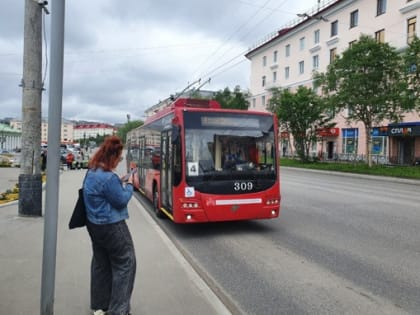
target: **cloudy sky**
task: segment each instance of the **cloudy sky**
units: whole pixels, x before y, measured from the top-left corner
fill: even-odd
[[[134,119],[143,119],[145,109],[182,90],[189,84],[200,78],[203,82],[211,77],[210,84],[205,85],[203,89],[216,91],[228,87],[232,90],[237,84],[243,89],[249,88],[250,63],[244,56],[248,49],[270,34],[296,18],[296,14],[304,12],[317,5],[317,0],[177,0],[129,0],[123,1],[92,0],[88,1],[66,1],[63,97],[63,117],[67,119],[88,120],[112,123],[126,122],[128,113]],[[22,89],[18,86],[22,77],[24,0],[7,2],[0,11],[0,118],[12,117],[21,119],[22,103]],[[44,53],[45,91],[42,98],[42,114],[45,118],[48,113],[49,70],[47,61],[50,53],[50,27],[51,15],[45,16],[46,34],[43,45]]]

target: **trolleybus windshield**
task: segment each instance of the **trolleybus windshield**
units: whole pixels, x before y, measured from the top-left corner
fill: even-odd
[[[188,184],[203,192],[229,193],[223,190],[223,182],[234,180],[251,180],[255,183],[250,191],[260,191],[266,189],[275,183],[277,174],[274,129],[273,117],[266,115],[223,113],[184,112],[185,139],[186,177]]]

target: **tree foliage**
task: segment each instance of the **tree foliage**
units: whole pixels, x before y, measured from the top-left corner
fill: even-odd
[[[222,108],[238,109],[247,110],[249,106],[249,101],[246,99],[249,97],[249,93],[246,93],[242,92],[239,86],[236,86],[234,90],[232,91],[227,87],[223,90],[217,91],[214,97],[215,101],[216,100],[220,103]]]
[[[403,71],[401,55],[392,47],[388,44],[378,42],[370,36],[362,35],[357,42],[335,59],[328,67],[326,73],[314,75],[316,82],[321,85],[329,100],[329,103],[334,105],[337,110],[348,109],[346,119],[350,122],[363,122],[366,132],[366,149],[369,165],[371,165],[370,143],[372,127],[377,126],[385,119],[395,122],[400,121],[403,113],[413,108],[413,103],[410,99],[407,90],[407,82],[403,78],[402,71]]]
[[[420,111],[420,39],[416,36],[410,43],[403,56],[404,63],[405,77],[408,87],[409,97],[413,99],[416,104],[417,110]]]
[[[122,140],[123,143],[126,143],[126,136],[128,132],[142,125],[143,125],[144,122],[140,120],[134,120],[126,123],[121,127],[118,129],[117,134]]]
[[[293,135],[294,145],[296,152],[301,159],[305,161],[309,159],[309,152],[311,145],[317,141],[317,132],[319,129],[333,126],[332,119],[325,102],[311,89],[304,87],[299,87],[295,94],[287,90],[283,90],[276,88],[272,88],[272,97],[269,101],[269,108],[278,118],[281,130],[285,130]]]

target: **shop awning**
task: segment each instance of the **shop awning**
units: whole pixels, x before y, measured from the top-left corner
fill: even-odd
[[[388,127],[388,136],[420,136],[420,122],[403,122],[405,123],[393,124],[389,124]]]

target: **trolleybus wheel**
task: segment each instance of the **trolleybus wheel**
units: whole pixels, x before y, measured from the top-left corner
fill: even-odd
[[[163,212],[160,210],[159,205],[159,193],[157,189],[155,187],[153,194],[153,206],[155,214],[158,218],[163,218],[164,216]]]

